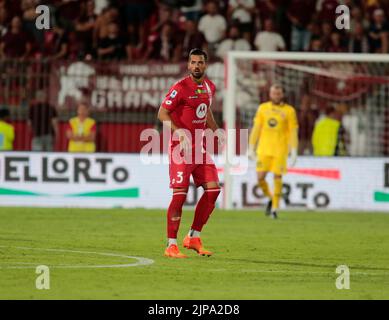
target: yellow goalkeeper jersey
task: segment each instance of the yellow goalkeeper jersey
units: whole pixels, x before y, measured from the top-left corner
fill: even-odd
[[[249,142],[251,146],[257,146],[257,154],[260,156],[283,157],[288,157],[289,149],[298,147],[297,135],[298,123],[296,113],[294,108],[287,104],[275,105],[270,101],[260,105],[254,119],[254,123]],[[257,144],[259,139],[259,144]]]

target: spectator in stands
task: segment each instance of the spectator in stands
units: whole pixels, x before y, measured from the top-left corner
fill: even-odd
[[[79,41],[83,48],[80,48],[84,55],[93,55],[93,33],[96,26],[97,16],[94,11],[95,11],[95,5],[93,0],[89,0],[83,4],[81,13],[75,25],[75,30],[77,33],[77,37]]]
[[[335,21],[336,17],[336,9],[340,4],[341,3],[337,0],[318,0],[316,4],[316,10],[318,13],[318,20],[321,22],[328,22],[332,24]]]
[[[10,114],[8,109],[4,108],[0,108],[0,151],[9,151],[13,150],[13,144],[15,137],[15,132],[14,127],[10,124],[8,123],[9,117]]]
[[[284,0],[256,0],[256,11],[257,19],[258,21],[256,26],[258,29],[263,28],[264,23],[266,19],[275,19],[278,13],[279,4]]]
[[[254,28],[253,21],[253,15],[255,12],[255,0],[229,0],[229,4],[228,13],[230,23],[239,22],[240,27],[240,31],[242,35],[246,40],[246,41],[251,42],[252,34]]]
[[[333,23],[327,22],[323,22],[321,25],[321,42],[324,49],[327,50],[329,47],[331,43],[331,36],[334,30]]]
[[[119,13],[117,9],[117,8],[110,6],[112,7],[108,7],[104,8],[101,14],[97,19],[95,23],[95,28],[93,32],[93,47],[96,48],[100,39],[104,39],[108,36],[108,32],[109,26],[112,23],[118,23],[119,17]]]
[[[145,60],[159,60],[167,62],[176,62],[180,61],[182,49],[182,45],[180,41],[179,35],[175,34],[175,24],[168,22],[163,25],[161,33],[158,38],[151,42],[147,51],[145,55]]]
[[[370,51],[369,43],[369,39],[365,32],[363,25],[361,22],[356,22],[354,25],[353,31],[351,32],[349,41],[348,46],[348,51],[351,53],[369,53]]]
[[[327,50],[327,52],[337,53],[346,52],[347,50],[345,46],[343,45],[342,41],[342,37],[340,33],[338,32],[333,32],[331,35],[329,44]]]
[[[386,20],[384,11],[381,9],[375,9],[373,16],[373,21],[371,25],[369,30],[370,46],[372,53],[389,53],[388,49],[389,47],[388,43],[389,25]]]
[[[185,17],[186,20],[189,20],[197,22],[200,18],[202,13],[203,1],[201,0],[195,0],[191,1],[186,1],[185,0],[186,4],[181,6],[180,10]],[[193,46],[194,48],[197,46]]]
[[[55,26],[51,29],[45,30],[44,37],[44,43],[42,53],[45,57],[48,57],[52,59],[62,59],[66,57],[68,52],[68,44],[69,40],[66,33],[65,29]]]
[[[290,0],[287,10],[287,16],[290,21],[292,25],[291,44],[291,51],[307,51],[309,48],[311,34],[308,27],[311,21],[312,13],[315,8],[315,2],[311,0]]]
[[[326,111],[326,115],[318,120],[315,125],[313,132],[312,139],[313,152],[314,156],[336,156],[344,154],[343,148],[344,148],[343,134],[344,130],[341,123],[341,114],[333,107],[329,107]]]
[[[281,35],[274,30],[274,23],[272,19],[266,19],[264,26],[264,31],[258,32],[255,39],[254,44],[258,51],[282,51],[286,49],[286,46],[284,40]]]
[[[77,110],[77,117],[70,119],[67,131],[66,132],[67,139],[69,139],[68,152],[86,152],[90,153],[96,151],[96,124],[95,120],[89,117],[89,108],[87,104],[83,102],[79,102]]]
[[[218,5],[216,1],[209,1],[206,6],[206,10],[207,14],[202,17],[199,22],[199,29],[204,35],[208,43],[209,50],[209,54],[212,58],[216,51],[217,47],[220,42],[225,36],[227,28],[227,23],[225,18],[219,12]]]
[[[186,20],[185,25],[185,29],[182,38],[182,51],[181,58],[186,61],[188,58],[188,52],[193,48],[200,48],[207,52],[208,51],[208,47],[207,42],[202,32],[199,31],[196,22],[192,20]]]
[[[367,30],[369,27],[369,22],[365,17],[363,13],[362,8],[358,6],[354,6],[351,10],[350,30],[345,30],[349,32],[350,32],[354,31],[356,26],[359,24],[361,24],[364,30]]]
[[[108,32],[106,37],[102,38],[98,41],[98,45],[97,50],[98,58],[102,60],[119,60],[124,58],[126,54],[125,53],[125,43],[123,39],[118,32],[120,32],[118,24],[111,22],[108,26]]]
[[[236,25],[232,25],[229,30],[228,37],[221,42],[217,50],[216,56],[220,59],[223,60],[228,52],[231,51],[237,50],[242,51],[250,51],[251,49],[250,43],[244,38],[241,36],[239,27]]]
[[[31,0],[22,0],[21,3],[21,8],[23,12],[22,17],[22,22],[24,30],[29,33],[29,34],[34,40],[34,44],[42,44],[43,42],[44,34],[44,30],[39,30],[41,29],[36,28],[36,18],[38,17],[38,13],[36,13],[36,9],[37,1]]]
[[[127,57],[132,60],[137,59],[140,57],[146,47],[148,26],[149,27],[147,22],[155,9],[156,9],[155,4],[153,0],[126,0],[124,6],[125,21],[126,21],[128,35],[127,48]]]
[[[25,58],[29,56],[32,47],[30,38],[22,29],[22,22],[20,17],[16,16],[11,20],[11,25],[6,34],[1,38],[0,43],[0,57],[15,58]]]
[[[54,0],[56,8],[55,15],[55,24],[67,30],[73,29],[80,15],[81,9],[81,4],[85,1],[73,0],[66,0],[58,2]]]
[[[323,52],[325,51],[324,48],[321,38],[312,38],[309,49],[310,52]]]
[[[41,90],[36,93],[36,100],[29,108],[28,121],[28,125],[31,130],[33,135],[32,144],[32,151],[45,151],[49,152],[53,151],[55,138],[58,136],[58,126],[57,113],[54,107],[49,104],[45,91]]]
[[[128,24],[125,45],[126,43],[126,50],[127,58],[131,61],[135,61],[141,58],[142,56],[142,49],[143,45],[140,40],[138,30],[137,32],[136,26],[132,24]]]

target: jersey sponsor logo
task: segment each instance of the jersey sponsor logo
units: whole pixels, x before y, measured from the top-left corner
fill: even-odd
[[[207,112],[207,105],[204,103],[200,104],[197,108],[196,112],[196,116],[200,119],[204,118],[206,116]]]
[[[170,95],[170,98],[173,99],[176,97],[178,92],[175,90],[174,89]]]
[[[278,125],[278,121],[274,118],[272,118],[268,120],[268,123],[269,127],[273,128],[277,126]]]
[[[172,103],[172,101],[170,100],[168,100],[164,103],[167,105],[171,105]]]

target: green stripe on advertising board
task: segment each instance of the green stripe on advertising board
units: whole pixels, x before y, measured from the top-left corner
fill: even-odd
[[[389,193],[379,192],[375,192],[374,195],[374,200],[377,202],[389,202]]]
[[[0,195],[17,196],[44,196],[44,194],[41,194],[28,191],[21,190],[17,190],[11,189],[0,188]]]
[[[110,198],[138,198],[139,196],[139,188],[131,188],[129,189],[123,189],[104,191],[96,192],[92,192],[76,194],[66,195],[69,197],[89,197]]]

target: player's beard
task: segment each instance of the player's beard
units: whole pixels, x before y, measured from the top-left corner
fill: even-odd
[[[193,78],[197,80],[201,79],[204,75],[204,72],[201,72],[200,70],[198,71],[193,71],[191,74]]]
[[[279,105],[283,104],[283,99],[279,99],[281,100],[272,100],[272,103],[275,105]]]

